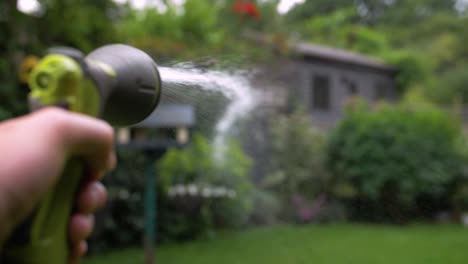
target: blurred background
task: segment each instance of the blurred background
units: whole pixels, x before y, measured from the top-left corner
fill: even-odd
[[[5,0],[0,2],[0,120],[27,113],[28,73],[49,46],[73,46],[87,53],[104,44],[125,43],[143,49],[162,67],[161,76],[166,85],[162,105],[151,117],[136,126],[116,129],[119,167],[104,180],[109,192],[109,203],[98,215],[94,234],[90,241],[90,255],[83,263],[291,263],[466,263],[468,259],[468,139],[466,133],[468,118],[468,0],[134,0]]]

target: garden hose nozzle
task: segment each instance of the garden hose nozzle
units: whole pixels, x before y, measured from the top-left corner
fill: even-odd
[[[50,49],[47,55],[39,61],[32,71],[29,77],[29,85],[31,89],[29,100],[31,111],[46,106],[56,106],[102,119],[115,126],[125,126],[140,122],[153,112],[159,101],[161,86],[161,82],[156,63],[144,52],[130,46],[119,44],[115,44],[98,48],[86,56],[78,50],[62,47]],[[46,196],[31,216],[24,221],[13,233],[5,245],[0,257],[0,263],[48,264],[66,264],[69,258],[68,225],[69,218],[73,210],[73,201],[83,173],[83,161],[77,157],[72,157],[67,163],[58,183]]]

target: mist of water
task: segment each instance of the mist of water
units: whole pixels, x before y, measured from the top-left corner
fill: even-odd
[[[201,70],[194,68],[189,64],[179,64],[174,67],[160,67],[159,69],[163,85],[162,101],[175,102],[186,101],[199,102],[204,100],[206,95],[212,93],[220,94],[228,101],[224,111],[220,116],[215,125],[214,150],[215,159],[219,160],[223,159],[226,146],[226,138],[236,121],[248,114],[255,107],[254,93],[249,80],[245,74],[232,72],[229,73],[225,72],[209,70]],[[203,117],[218,116],[216,113],[203,113]],[[191,92],[195,89],[203,91],[197,95]]]

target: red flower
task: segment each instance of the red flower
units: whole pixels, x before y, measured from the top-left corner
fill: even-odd
[[[249,16],[253,18],[259,19],[260,17],[260,13],[257,7],[254,3],[247,1],[241,1],[243,0],[235,2],[232,8],[233,11],[238,14],[243,15]]]

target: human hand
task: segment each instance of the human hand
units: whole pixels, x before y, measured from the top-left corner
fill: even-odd
[[[0,123],[0,245],[2,245],[14,228],[26,218],[58,180],[67,160],[73,156],[82,157],[86,163],[86,175],[82,175],[84,179],[76,198],[76,210],[70,218],[69,227],[69,237],[71,248],[70,263],[77,263],[87,250],[85,239],[89,236],[93,228],[94,220],[93,213],[100,207],[104,205],[106,198],[105,188],[98,182],[104,174],[114,168],[116,161],[113,146],[113,130],[109,125],[102,121],[82,115],[55,108],[47,108],[19,118]]]

